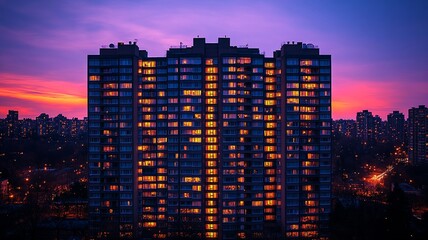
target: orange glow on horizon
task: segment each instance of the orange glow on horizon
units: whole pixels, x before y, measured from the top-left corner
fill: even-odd
[[[9,100],[0,104],[0,108],[3,114],[7,114],[7,110],[12,109],[19,110],[20,116],[28,117],[28,115],[38,115],[43,112],[47,112],[48,114],[52,111],[60,113],[74,113],[74,116],[65,115],[68,117],[81,117],[86,116],[86,83],[72,83],[64,81],[44,78],[39,76],[33,76],[4,73],[0,73],[0,97]],[[19,104],[12,104],[12,102],[19,102]]]

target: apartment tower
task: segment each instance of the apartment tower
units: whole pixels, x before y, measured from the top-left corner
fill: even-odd
[[[421,104],[418,108],[414,107],[409,109],[408,124],[409,148],[408,150],[410,163],[414,165],[428,165],[428,108]]]
[[[88,60],[88,108],[90,141],[89,146],[90,181],[89,188],[92,237],[140,237],[144,239],[181,239],[186,238],[205,239],[322,238],[326,236],[331,195],[331,62],[329,55],[320,55],[318,48],[310,44],[286,43],[270,57],[266,57],[256,48],[230,46],[230,38],[219,38],[217,43],[207,43],[204,38],[195,38],[192,46],[181,45],[169,48],[165,57],[150,57],[133,43],[102,48],[99,55],[89,55]]]

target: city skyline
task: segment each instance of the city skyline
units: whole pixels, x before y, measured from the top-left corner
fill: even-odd
[[[426,90],[428,85],[424,78],[427,74],[424,61],[427,50],[428,31],[423,26],[427,18],[423,11],[428,3],[421,1],[403,3],[396,1],[378,1],[374,3],[344,3],[337,1],[318,2],[306,1],[295,3],[275,1],[247,3],[236,1],[227,4],[210,1],[199,3],[184,1],[177,3],[168,1],[118,4],[113,2],[91,3],[76,1],[69,3],[56,3],[23,1],[23,4],[1,2],[0,6],[5,10],[0,19],[0,28],[5,33],[0,38],[0,48],[3,53],[0,57],[0,116],[5,117],[8,110],[18,110],[22,118],[34,118],[43,111],[54,117],[60,113],[70,118],[75,117],[81,118],[86,116],[86,55],[95,53],[95,48],[112,43],[133,41],[137,38],[139,47],[147,50],[154,56],[162,56],[171,45],[191,45],[191,39],[196,36],[205,37],[210,42],[224,35],[232,38],[232,45],[264,46],[261,51],[271,58],[273,50],[278,48],[280,43],[289,41],[313,43],[332,55],[333,107],[333,119],[355,119],[356,112],[367,109],[383,119],[395,109],[407,115],[410,108],[427,104]]]

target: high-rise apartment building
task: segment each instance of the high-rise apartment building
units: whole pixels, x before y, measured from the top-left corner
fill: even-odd
[[[306,238],[318,238],[328,226],[328,217],[330,212],[331,186],[331,61],[329,55],[319,55],[319,49],[309,45],[299,44],[286,44],[274,54],[277,60],[277,67],[280,72],[280,81],[276,81],[280,86],[280,107],[279,122],[280,126],[278,130],[279,138],[278,151],[281,155],[278,165],[280,184],[282,190],[279,198],[281,202],[281,216],[280,220],[281,228],[285,230],[287,237]]]
[[[375,132],[374,123],[374,118],[372,114],[372,113],[367,110],[363,110],[362,112],[357,112],[356,122],[357,130],[357,138],[359,138],[362,142],[366,144],[371,143],[374,141]]]
[[[428,165],[428,108],[421,104],[418,108],[414,107],[409,109],[408,124],[409,148],[408,150],[410,163],[414,165]]]
[[[10,110],[9,109],[7,116],[5,120],[6,122],[6,136],[9,137],[14,137],[18,136],[19,132],[19,121],[18,117],[19,115],[18,111]]]
[[[388,139],[389,139],[396,145],[400,145],[404,143],[405,130],[404,126],[405,122],[404,114],[399,112],[400,111],[393,111],[392,113],[388,114],[387,119],[387,129]]]
[[[141,127],[141,110],[140,101],[142,93],[140,89],[141,75],[139,65],[140,59],[147,57],[146,51],[140,51],[136,44],[120,44],[116,48],[112,45],[107,48],[100,49],[100,55],[88,55],[88,108],[89,166],[89,212],[90,230],[92,237],[108,239],[129,238],[138,238],[138,224],[141,220],[141,198],[139,194],[137,182],[143,175],[137,172],[141,157],[138,147],[141,143]]]
[[[102,48],[99,55],[88,56],[88,95],[90,180],[89,184],[91,229],[94,237],[140,237],[144,239],[162,238],[233,239],[282,238],[321,238],[326,235],[331,195],[331,65],[330,55],[319,55],[319,49],[310,44],[284,44],[270,59],[254,48],[230,46],[230,38],[219,38],[218,43],[206,43],[204,38],[195,38],[192,46],[170,47],[165,57],[149,57],[133,43]]]

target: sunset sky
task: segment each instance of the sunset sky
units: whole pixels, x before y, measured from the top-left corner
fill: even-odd
[[[21,118],[34,118],[44,111],[53,117],[61,113],[69,118],[86,116],[86,60],[88,54],[97,54],[100,46],[121,41],[128,42],[138,38],[139,48],[148,50],[150,56],[164,56],[169,47],[181,43],[191,45],[195,36],[205,37],[208,42],[216,42],[218,37],[230,36],[232,45],[247,45],[260,50],[270,57],[273,51],[280,48],[281,44],[288,41],[301,41],[319,46],[321,54],[331,54],[333,73],[333,118],[355,119],[356,112],[367,109],[385,119],[388,113],[397,110],[406,114],[409,108],[428,103],[428,1],[368,0],[322,0],[276,1],[262,0],[246,1],[236,0],[224,1],[216,0],[182,1],[162,0],[122,1],[96,0],[92,1],[0,0],[0,118],[4,118],[9,109],[18,110]]]

